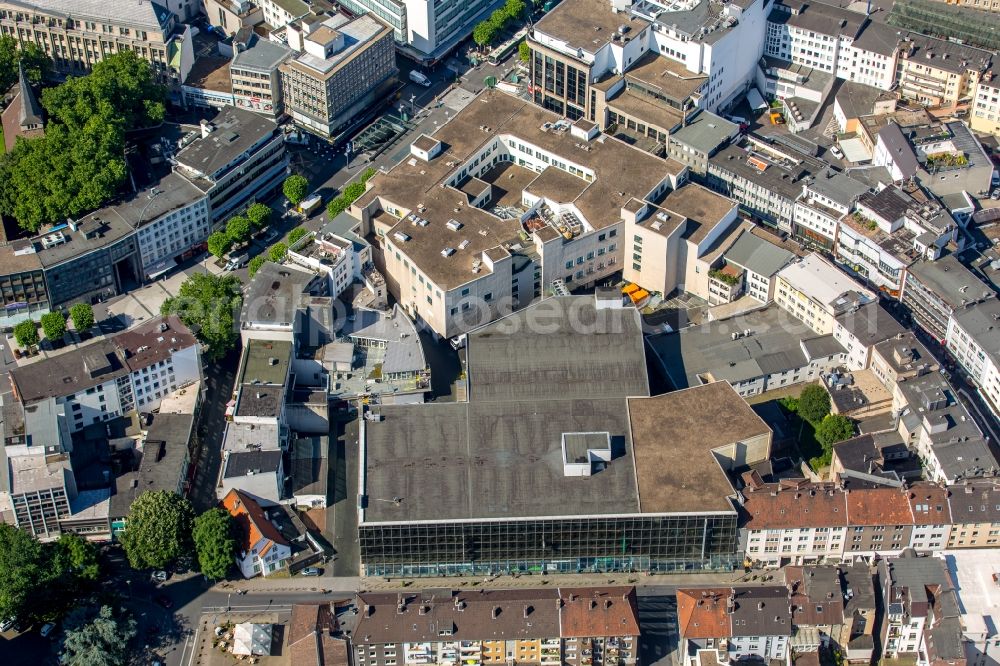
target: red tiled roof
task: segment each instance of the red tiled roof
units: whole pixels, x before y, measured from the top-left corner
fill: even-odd
[[[872,526],[913,524],[911,509],[906,495],[898,489],[885,487],[887,488],[859,489],[850,490],[847,495],[849,524],[856,526]]]
[[[564,604],[560,616],[562,637],[629,636],[639,636],[635,589],[626,587],[612,587],[610,588],[560,588],[560,595]]]
[[[729,637],[731,633],[730,618],[726,611],[727,600],[731,592],[731,588],[692,588],[677,590],[677,611],[679,631],[682,637],[696,639]]]
[[[249,551],[264,538],[268,539],[272,542],[284,545],[288,545],[286,540],[267,518],[257,502],[239,490],[233,489],[225,497],[222,502],[224,507],[233,517],[239,526],[243,537],[241,547],[244,552]],[[271,547],[267,544],[266,549]]]
[[[907,491],[907,498],[911,508],[913,523],[918,525],[941,524],[948,524],[952,523],[948,498],[949,494],[948,489],[928,483],[919,483],[910,487]]]
[[[841,527],[847,525],[848,516],[846,494],[841,490],[829,484],[814,484],[804,483],[792,488],[782,487],[778,484],[767,484],[763,487],[755,490],[750,487],[744,489],[745,500],[743,508],[749,515],[747,529],[780,529],[810,527]]]

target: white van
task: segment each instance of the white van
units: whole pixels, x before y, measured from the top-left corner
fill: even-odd
[[[409,74],[410,80],[421,85],[425,87],[430,87],[431,83],[430,79],[422,73],[416,70],[411,70]]]
[[[247,264],[249,260],[249,257],[246,253],[230,258],[224,269],[226,271],[232,271],[241,268]]]

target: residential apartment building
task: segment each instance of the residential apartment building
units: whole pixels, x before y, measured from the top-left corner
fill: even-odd
[[[725,265],[734,267],[742,272],[740,290],[763,304],[773,300],[777,273],[794,259],[795,255],[781,247],[753,233],[749,230],[744,230],[730,247],[722,254]]]
[[[273,29],[279,29],[294,21],[310,14],[310,4],[302,0],[256,0],[263,13],[264,22]]]
[[[279,189],[286,174],[288,160],[283,134],[274,121],[250,110],[236,107],[225,107],[210,121],[202,121],[201,135],[177,153],[175,171],[189,180],[208,195],[213,225],[223,222],[251,201],[264,199]]]
[[[679,657],[681,666],[696,666],[702,662],[701,657],[703,652],[714,659],[708,663],[723,663],[745,659],[761,659],[768,663],[789,663],[791,649],[790,642],[793,632],[792,613],[788,598],[789,593],[785,585],[767,585],[708,588],[683,588],[676,591],[679,638]]]
[[[828,167],[824,162],[774,140],[750,134],[737,143],[724,147],[708,160],[707,173],[704,180],[707,186],[738,201],[742,213],[754,221],[787,233],[792,233],[796,201],[802,196],[803,188],[810,179],[820,176]]]
[[[903,98],[913,100],[930,107],[954,106],[972,100],[979,82],[990,66],[993,56],[990,52],[970,46],[925,36],[918,33],[908,32],[900,42],[896,78]]]
[[[624,234],[624,217],[648,214],[655,223],[653,200],[680,186],[688,173],[681,163],[661,160],[600,132],[585,120],[574,124],[498,90],[483,93],[432,136],[419,136],[411,146],[411,157],[368,181],[368,191],[348,211],[361,222],[362,235],[373,233],[381,246],[373,254],[390,290],[411,317],[424,323],[439,336],[452,337],[522,306],[562,284],[569,289],[592,285],[621,270],[631,246]],[[704,222],[713,228],[725,214],[712,212]]]
[[[951,4],[981,11],[1000,12],[1000,3],[996,0],[938,0],[947,4]]]
[[[269,520],[265,511],[251,496],[234,488],[223,497],[222,505],[231,516],[239,531],[240,537],[238,542],[239,552],[235,560],[243,577],[248,579],[260,575],[267,576],[285,568],[291,560],[291,550],[287,541],[273,524]]]
[[[33,411],[54,414],[58,421],[59,440],[92,424],[104,422],[132,411],[155,411],[169,393],[199,381],[201,377],[200,347],[193,335],[175,315],[157,317],[122,333],[87,344],[76,350],[53,356],[12,370],[10,375],[15,398],[24,408],[37,407]],[[65,444],[66,441],[45,441],[47,445]]]
[[[341,13],[314,21],[296,21],[286,26],[285,32],[288,45],[297,53],[279,66],[284,109],[296,123],[323,136],[332,137],[362,111],[386,95],[394,83],[396,74],[395,53],[391,28],[374,15],[368,14],[352,19]]]
[[[363,592],[357,596],[358,615],[350,637],[353,663],[369,666],[390,666],[396,663],[462,663],[474,665],[518,662],[555,666],[559,664],[606,666],[627,666],[638,663],[639,631],[635,589],[627,587],[581,588],[461,591],[445,589],[407,591],[401,594],[386,592]]]
[[[284,109],[279,68],[293,53],[286,45],[254,36],[247,48],[236,53],[230,65],[230,73],[234,102],[237,107],[254,111],[275,119],[282,114]]]
[[[3,508],[5,517],[14,525],[43,541],[57,539],[62,532],[60,521],[68,518],[72,513],[70,502],[78,497],[75,479],[68,455],[59,446],[4,446],[3,464],[4,486],[0,496],[0,504]]]
[[[969,124],[972,130],[986,134],[1000,135],[1000,78],[994,76],[993,71],[989,70],[982,77],[976,85],[974,98],[969,108]],[[1000,67],[1000,62],[996,62],[995,66]]]
[[[804,184],[802,194],[795,203],[792,229],[793,235],[810,245],[829,251],[833,251],[841,219],[854,208],[860,196],[869,190],[869,186],[853,178],[844,172],[829,170]]]
[[[948,327],[945,343],[949,351],[977,385],[980,393],[985,399],[994,415],[1000,415],[1000,331],[995,324],[1000,318],[1000,300],[991,298],[953,312]]]
[[[52,59],[55,69],[66,74],[81,75],[89,72],[93,65],[108,55],[125,50],[132,51],[152,64],[154,72],[162,83],[177,87],[186,79],[195,59],[191,31],[171,9],[147,0],[138,0],[123,5],[92,0],[33,0],[29,2],[0,1],[0,35],[12,36],[21,44],[34,43]]]
[[[877,344],[886,340],[897,337],[907,331],[878,302],[871,302],[834,317],[833,338],[845,348],[845,365],[851,372],[870,368],[872,351]]]
[[[996,548],[1000,541],[1000,482],[994,478],[970,479],[951,487],[950,507],[953,523],[948,544],[948,549],[979,548]]]
[[[795,316],[821,335],[833,333],[835,318],[876,300],[876,295],[853,280],[821,255],[813,253],[787,266],[777,273],[776,279],[775,300],[778,306]]]
[[[970,270],[953,254],[948,254],[935,261],[923,260],[912,264],[907,271],[905,285],[901,301],[907,308],[916,324],[939,342],[944,343],[947,337],[949,324],[954,312],[980,301],[994,297],[993,291]]]
[[[764,55],[846,78],[842,75],[847,59],[845,51],[858,38],[866,21],[865,15],[820,2],[803,2],[799,0],[783,0],[775,3],[767,20]]]
[[[960,608],[954,583],[943,560],[933,557],[918,557],[911,551],[899,557],[885,559],[878,565],[885,613],[883,624],[883,659],[911,659],[919,666],[948,663],[965,664],[967,659]]]
[[[836,259],[853,273],[862,277],[872,286],[897,299],[901,297],[907,270],[913,263],[922,259],[933,261],[939,257],[945,245],[957,237],[957,225],[952,217],[936,199],[929,196],[916,185],[906,185],[906,190],[895,186],[887,186],[875,192],[864,192],[859,198],[853,212],[841,218],[835,246]]]

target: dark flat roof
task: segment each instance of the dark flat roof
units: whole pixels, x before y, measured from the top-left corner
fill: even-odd
[[[119,356],[115,345],[109,339],[101,339],[74,351],[60,354],[11,370],[10,376],[20,401],[27,403],[47,398],[63,396],[84,390],[125,375],[129,372]]]
[[[275,122],[255,112],[227,105],[212,119],[211,124],[215,129],[205,137],[199,137],[177,154],[176,158],[179,164],[187,166],[206,176],[210,176],[232,162],[239,156],[276,131],[277,127]]]

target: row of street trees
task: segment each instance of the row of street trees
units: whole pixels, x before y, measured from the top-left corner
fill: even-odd
[[[54,311],[41,316],[39,322],[30,319],[17,323],[13,329],[13,334],[19,346],[25,349],[37,345],[40,341],[38,330],[38,324],[40,323],[46,339],[54,342],[62,339],[67,331],[65,315],[60,311]],[[85,303],[77,303],[70,308],[69,313],[74,328],[78,333],[83,334],[93,327],[95,320],[92,307]]]
[[[272,211],[267,205],[258,202],[249,206],[244,216],[235,216],[228,221],[224,231],[216,231],[208,237],[207,244],[209,252],[220,259],[233,248],[249,242],[252,234],[264,228],[271,219]]]
[[[512,21],[516,21],[524,17],[525,4],[523,0],[507,0],[505,4],[496,10],[486,19],[475,26],[473,32],[473,39],[478,46],[484,47],[493,43],[497,38]]]

